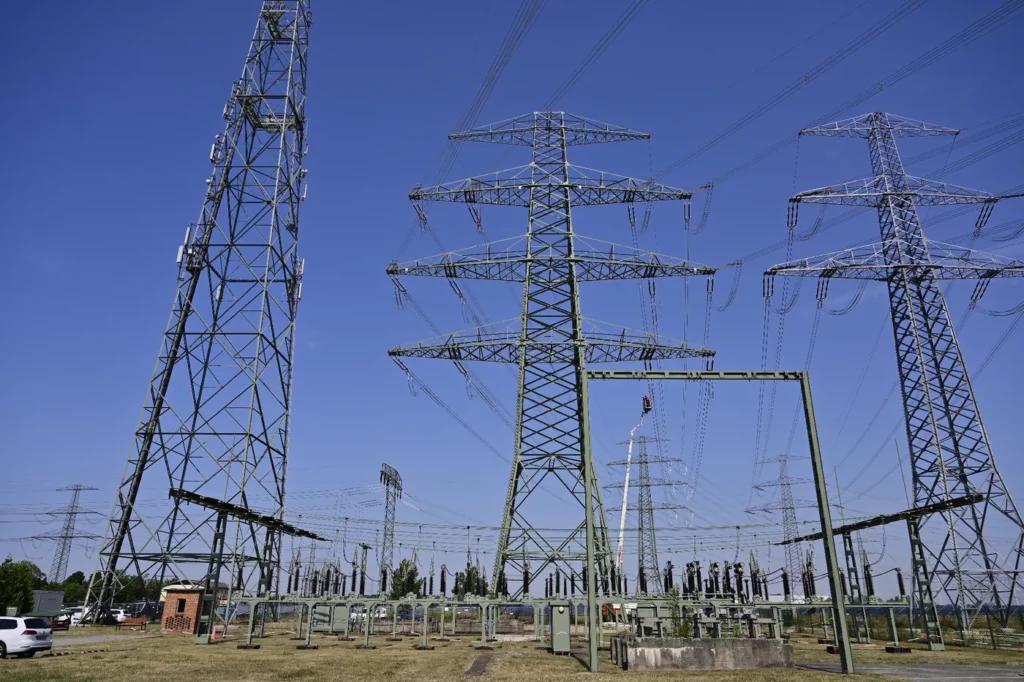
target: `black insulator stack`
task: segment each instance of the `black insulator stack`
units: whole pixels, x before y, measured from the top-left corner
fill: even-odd
[[[523,594],[524,598],[529,598],[530,576],[529,567],[524,567],[523,572]]]
[[[787,602],[791,600],[791,589],[789,575],[787,570],[784,567],[781,572],[784,598]]]
[[[353,595],[356,593],[357,583],[357,570],[355,561],[352,562],[351,585],[350,591]]]
[[[570,591],[572,596],[575,596],[576,590],[576,577],[575,573],[570,573]]]
[[[440,592],[441,596],[446,596],[446,571],[442,568],[440,575]]]
[[[556,597],[561,591],[561,572],[556,570],[555,575],[555,590],[554,590]]]
[[[842,591],[843,597],[848,596],[848,590],[846,576],[844,572],[840,571],[840,575]]]
[[[899,593],[901,598],[906,598],[906,592],[904,580],[901,568],[896,568],[896,575]]]
[[[873,580],[873,576],[871,570],[870,565],[865,565],[864,572],[865,582],[865,586],[867,593],[869,597],[875,595]]]

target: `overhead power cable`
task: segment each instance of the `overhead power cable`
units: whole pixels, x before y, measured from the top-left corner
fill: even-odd
[[[1010,0],[969,26],[846,101],[802,127],[806,128],[816,126],[842,117],[844,113],[870,99],[883,90],[888,89],[910,76],[985,36],[1019,16],[1019,12],[1024,6],[1024,0]],[[714,178],[713,182],[718,185],[770,157],[794,143],[796,138],[792,135],[788,135],[776,143]]]
[[[825,74],[924,5],[927,0],[907,0],[889,14],[781,90],[736,121],[719,134],[713,137],[682,158],[672,163],[657,174],[659,178],[670,174],[684,165],[697,158],[797,93],[804,87]]]

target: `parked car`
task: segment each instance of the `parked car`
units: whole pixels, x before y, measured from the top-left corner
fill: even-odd
[[[122,609],[110,609],[110,615],[119,623],[124,622],[130,616],[126,610]]]
[[[49,651],[52,646],[52,630],[48,621],[43,618],[0,617],[0,658],[5,658],[9,653],[19,657],[31,657],[38,651]]]
[[[54,619],[62,624],[66,623],[70,626],[76,626],[80,624],[83,613],[83,607],[69,607],[62,609],[61,614]]]

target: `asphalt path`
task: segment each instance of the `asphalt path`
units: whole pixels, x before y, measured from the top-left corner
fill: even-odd
[[[965,665],[919,664],[897,664],[855,663],[855,672],[863,674],[867,673],[887,676],[912,682],[980,682],[1004,680],[1024,680],[1024,666],[990,665],[983,666]],[[839,663],[806,663],[797,667],[838,673],[841,669]]]

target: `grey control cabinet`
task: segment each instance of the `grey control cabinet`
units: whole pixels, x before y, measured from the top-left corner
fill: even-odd
[[[570,606],[564,602],[551,604],[551,621],[552,653],[559,654],[569,654],[571,645],[570,642]]]

